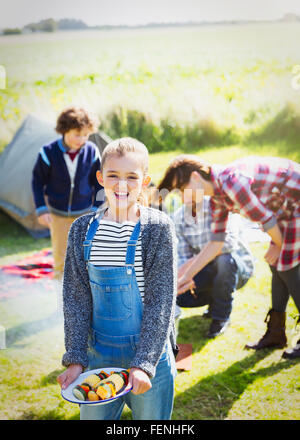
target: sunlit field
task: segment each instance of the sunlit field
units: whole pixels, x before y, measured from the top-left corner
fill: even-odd
[[[158,184],[171,158],[184,151],[192,152],[213,163],[226,163],[247,155],[282,156],[300,162],[300,49],[300,23],[276,23],[227,26],[212,26],[121,31],[87,31],[0,37],[0,64],[6,71],[6,88],[0,91],[0,153],[5,148],[26,116],[31,113],[54,124],[60,110],[67,105],[80,104],[94,111],[100,119],[100,128],[113,138],[130,135],[143,141],[150,150],[150,174],[154,183]],[[264,320],[271,303],[271,273],[263,257],[269,245],[265,242],[250,243],[255,259],[255,274],[243,288],[235,293],[230,328],[223,334],[211,340],[205,337],[210,321],[201,317],[206,307],[183,310],[179,324],[178,342],[193,344],[192,370],[177,372],[172,420],[300,420],[300,362],[282,359],[283,349],[266,349],[258,352],[245,350],[245,344],[257,340],[265,331]],[[53,283],[32,283],[19,279],[7,279],[0,271],[0,329],[5,330],[6,348],[0,350],[0,419],[17,420],[79,420],[79,407],[61,398],[57,377],[63,370],[61,359],[65,349],[62,317],[58,310],[57,289]],[[35,240],[19,225],[0,211],[0,265],[14,264],[24,257],[51,246],[50,238]],[[291,297],[287,307],[287,334],[289,348],[295,339],[294,327],[297,310]],[[131,412],[127,407],[121,419],[131,419]],[[8,285],[11,294],[3,295]]]
[[[192,370],[178,372],[176,379],[173,420],[300,420],[300,362],[282,359],[283,349],[266,349],[259,352],[244,350],[245,344],[258,340],[265,330],[264,318],[270,306],[271,273],[263,257],[268,247],[267,243],[250,243],[255,260],[255,274],[243,288],[235,293],[230,327],[224,334],[209,340],[205,336],[211,321],[201,317],[206,307],[183,309],[179,325],[178,343],[192,344]],[[61,365],[61,358],[65,350],[62,317],[57,311],[58,295],[55,285],[48,281],[31,283],[27,280],[7,278],[0,273],[0,295],[10,286],[9,295],[0,299],[0,318],[6,334],[6,350],[0,350],[0,374],[1,378],[0,419],[21,420],[79,420],[79,407],[62,399],[56,378],[64,369]],[[34,240],[18,225],[0,212],[0,265],[14,263],[28,255],[52,245],[49,239]],[[232,146],[215,148],[194,152],[203,155],[205,159],[221,158],[222,163],[241,157],[246,147]],[[150,174],[157,183],[172,156],[178,151],[150,154]],[[287,309],[287,333],[289,347],[296,336],[294,330],[297,311],[294,303],[290,298]],[[264,154],[271,153],[277,155],[281,152],[270,146],[257,152]],[[132,419],[131,411],[126,407],[121,419]],[[250,153],[251,149],[246,149],[246,154]]]
[[[299,130],[299,110],[300,83],[297,67],[300,63],[299,45],[300,37],[300,25],[295,23],[195,27],[120,31],[89,31],[0,37],[0,64],[4,66],[7,75],[6,90],[0,90],[0,144],[2,148],[8,142],[26,114],[30,112],[53,122],[61,108],[72,103],[80,103],[90,108],[99,115],[103,128],[114,137],[128,133],[147,140],[151,151],[168,150],[172,148],[191,148],[209,144],[226,144],[258,138],[274,141],[274,124],[277,137],[295,141]]]

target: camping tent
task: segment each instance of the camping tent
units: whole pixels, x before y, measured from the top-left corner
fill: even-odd
[[[39,150],[44,145],[56,139],[58,135],[51,124],[40,119],[30,114],[24,121],[16,133],[10,144],[6,146],[4,151],[0,157],[0,208],[20,224],[35,238],[37,238],[49,236],[49,230],[38,223],[36,215],[31,186],[32,172]],[[111,140],[108,136],[101,132],[91,135],[90,139],[97,145],[101,155],[105,146]]]

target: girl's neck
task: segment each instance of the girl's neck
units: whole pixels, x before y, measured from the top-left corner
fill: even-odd
[[[123,223],[127,221],[130,221],[136,223],[139,219],[140,213],[138,204],[136,204],[131,207],[130,207],[126,210],[122,210],[112,209],[109,207],[104,215],[104,219],[112,221],[118,223]]]

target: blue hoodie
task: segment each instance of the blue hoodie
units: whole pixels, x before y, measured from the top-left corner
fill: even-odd
[[[78,161],[73,186],[64,157],[67,150],[61,138],[41,148],[33,169],[32,185],[34,201],[36,206],[36,212],[38,216],[50,211],[62,216],[72,216],[81,215],[91,210],[95,210],[103,203],[104,197],[104,188],[97,182],[96,175],[96,171],[100,169],[100,154],[96,145],[92,141],[87,141],[81,148],[78,154]],[[48,203],[46,206],[45,195],[48,195]]]

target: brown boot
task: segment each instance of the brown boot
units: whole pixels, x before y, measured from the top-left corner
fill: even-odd
[[[264,348],[271,347],[275,347],[282,348],[287,345],[287,340],[285,332],[285,319],[286,315],[285,312],[277,312],[272,309],[270,309],[264,321],[267,323],[267,330],[263,337],[256,343],[248,344],[244,347],[257,350]]]

